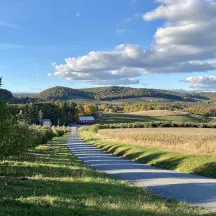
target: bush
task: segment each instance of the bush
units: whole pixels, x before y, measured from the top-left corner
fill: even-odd
[[[0,132],[0,159],[6,158],[9,156],[17,156],[19,155],[26,150],[32,147],[43,144],[46,144],[48,140],[49,140],[56,136],[61,136],[65,134],[68,130],[64,128],[53,128],[38,126],[30,126],[24,123],[17,122],[6,127],[5,133]]]
[[[173,127],[184,128],[216,128],[216,124],[208,123],[201,123],[183,122],[167,122],[161,121],[163,122],[145,122],[127,123],[109,124],[94,125],[87,130],[91,130],[94,131],[93,127],[97,127],[96,132],[100,129],[109,129],[128,128],[169,128]]]
[[[98,130],[102,129],[100,124],[95,124],[97,125],[88,126],[84,126],[79,128],[78,130],[81,132],[90,131],[95,133],[99,131]]]
[[[56,136],[60,136],[64,135],[64,133],[68,132],[68,129],[64,127],[56,127],[49,128],[51,127],[34,126],[36,125],[30,126],[24,122],[19,121],[15,118],[12,117],[10,113],[6,103],[0,100],[0,160],[10,156],[17,156],[26,150],[37,145],[41,144],[45,144],[49,140]]]

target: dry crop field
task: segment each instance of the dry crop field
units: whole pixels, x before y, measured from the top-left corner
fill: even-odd
[[[116,141],[123,143],[132,145],[141,146],[155,147],[161,149],[167,150],[167,151],[183,153],[203,155],[216,155],[216,129],[194,128],[145,128],[143,129],[105,129],[98,132],[96,136],[100,138],[105,139]]]
[[[133,115],[148,116],[158,117],[169,116],[183,116],[188,114],[187,112],[179,111],[162,110],[161,110],[148,110],[150,111],[146,111],[132,112],[127,114]]]

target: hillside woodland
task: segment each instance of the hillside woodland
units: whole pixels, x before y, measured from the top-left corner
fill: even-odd
[[[200,100],[198,99],[206,100],[210,99],[206,95],[194,94],[182,93],[171,91],[157,89],[135,88],[125,87],[113,86],[108,87],[102,87],[82,89],[74,89],[63,87],[56,87],[48,89],[34,96],[34,98],[46,100],[50,99],[55,100],[59,100],[82,99],[89,99],[94,100],[107,101],[121,99],[125,99],[143,97],[150,97],[163,98],[168,100],[189,101]],[[211,95],[211,98],[214,98],[214,95]]]

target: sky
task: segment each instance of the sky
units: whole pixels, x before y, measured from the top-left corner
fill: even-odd
[[[54,86],[62,86],[74,88],[121,85],[139,88],[150,88],[173,89],[181,91],[216,91],[216,0],[210,0],[31,0],[0,0],[0,74],[3,78],[3,87],[13,92],[38,92]]]

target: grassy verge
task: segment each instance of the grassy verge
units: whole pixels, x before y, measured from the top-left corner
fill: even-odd
[[[3,216],[88,216],[109,216],[113,215],[126,216],[180,216],[212,216],[216,214],[173,201],[165,201],[157,196],[153,195],[147,191],[127,184],[128,183],[113,180],[112,178],[95,171],[75,158],[68,150],[65,144],[64,145],[66,136],[59,138],[55,138],[46,145],[27,152],[18,159],[12,158],[6,161],[0,161],[0,215]]]
[[[147,164],[161,168],[172,170],[180,171],[181,172],[195,174],[208,177],[216,178],[216,157],[212,156],[193,155],[180,153],[169,152],[156,148],[142,147],[138,146],[134,146],[133,143],[126,144],[122,144],[122,143],[95,138],[92,135],[95,133],[92,131],[80,131],[80,136],[86,140],[86,141],[100,149],[113,154],[146,164]]]

